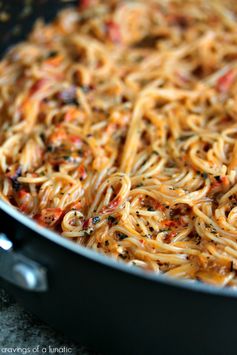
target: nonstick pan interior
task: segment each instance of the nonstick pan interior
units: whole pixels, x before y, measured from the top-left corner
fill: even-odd
[[[4,0],[0,0],[0,31],[1,35],[0,48],[0,56],[3,56],[6,51],[13,45],[27,37],[33,25],[38,18],[42,18],[47,22],[53,20],[57,14],[60,9],[71,6],[79,5],[79,0],[11,0],[8,1]]]

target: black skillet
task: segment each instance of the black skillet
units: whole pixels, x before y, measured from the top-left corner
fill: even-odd
[[[169,279],[129,267],[79,246],[39,226],[0,200],[0,286],[3,287],[28,309],[45,321],[74,339],[99,351],[110,354],[142,355],[147,354],[222,354],[237,354],[237,291],[229,289],[220,289],[197,283]],[[0,49],[2,55],[12,45],[28,34],[35,18],[42,17],[47,21],[53,19],[59,9],[72,3],[53,0],[31,1],[32,7],[23,11],[23,0],[6,0],[1,2],[0,11],[5,13],[0,19],[6,20],[6,13],[10,15],[9,20],[0,24]]]

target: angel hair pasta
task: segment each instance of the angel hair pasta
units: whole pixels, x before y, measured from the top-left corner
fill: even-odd
[[[0,63],[0,198],[41,224],[80,244],[125,262],[154,272],[176,277],[198,280],[220,286],[237,286],[237,19],[237,1],[205,0],[179,0],[115,1],[83,0],[77,8],[64,10],[53,23],[48,24],[38,21],[27,40],[10,49]]]

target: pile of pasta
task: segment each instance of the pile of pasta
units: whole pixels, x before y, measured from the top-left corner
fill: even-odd
[[[131,1],[113,0],[107,1],[83,0],[77,8],[64,10],[53,23],[48,24],[38,21],[27,40],[10,49],[0,63],[0,198],[46,227],[77,243],[137,267],[174,277],[198,280],[220,286],[237,286],[237,25],[237,1],[208,0],[163,0]]]

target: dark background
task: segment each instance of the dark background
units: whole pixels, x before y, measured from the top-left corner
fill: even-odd
[[[90,351],[85,347],[74,343],[64,337],[64,335],[57,332],[31,314],[27,312],[11,297],[2,289],[0,289],[0,354],[4,352],[3,348],[14,348],[18,347],[23,348],[34,348],[39,344],[40,348],[49,346],[58,348],[63,347],[71,348],[72,352],[68,355],[100,355]],[[21,354],[19,351],[17,354]]]

